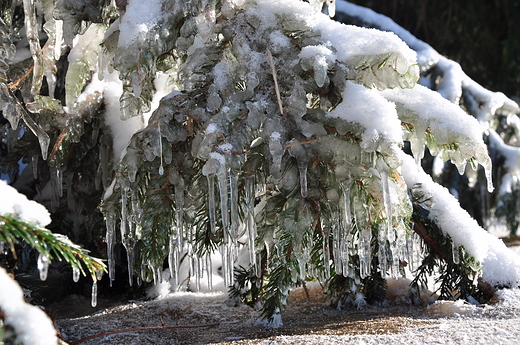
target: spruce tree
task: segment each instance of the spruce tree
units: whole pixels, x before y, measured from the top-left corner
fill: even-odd
[[[1,46],[4,53],[0,88],[6,151],[0,164],[13,183],[19,180],[17,162],[25,160],[33,169],[37,197],[52,209],[57,229],[68,223],[78,240],[89,241],[105,236],[110,281],[115,279],[114,245],[122,242],[127,255],[129,285],[141,280],[159,282],[166,262],[170,270],[172,289],[184,288],[180,262],[188,262],[190,288],[199,289],[202,283],[212,286],[213,253],[220,252],[223,280],[233,294],[254,305],[261,300],[263,317],[277,326],[290,289],[309,279],[321,280],[342,303],[354,299],[380,300],[386,286],[385,277],[400,277],[407,265],[412,272],[417,290],[434,270],[440,271],[440,293],[443,298],[475,298],[486,301],[486,284],[516,285],[520,278],[518,263],[511,261],[514,273],[505,280],[502,274],[486,276],[486,256],[472,245],[472,236],[449,228],[436,207],[446,199],[422,174],[420,166],[426,144],[432,154],[453,162],[461,173],[468,165],[483,172],[488,190],[492,190],[490,161],[479,122],[433,91],[417,84],[421,71],[414,51],[392,33],[341,24],[320,13],[324,1],[210,0],[148,1],[145,12],[138,1],[97,1],[43,0],[39,18],[33,0],[24,0],[22,9],[18,2],[2,1]],[[31,58],[24,58],[10,40],[29,47]],[[417,164],[412,164],[402,150],[408,144]],[[335,1],[327,1],[328,14],[335,15]],[[40,43],[41,24],[47,34]],[[478,277],[489,278],[477,285]]]

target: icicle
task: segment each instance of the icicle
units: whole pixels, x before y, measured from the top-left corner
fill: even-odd
[[[41,253],[39,253],[37,261],[37,267],[39,271],[40,278],[43,282],[47,279],[49,264],[49,260],[47,256]]]
[[[326,0],[327,4],[328,12],[329,17],[332,18],[335,16],[336,8],[335,0]]]
[[[410,272],[414,272],[416,268],[416,264],[414,258],[414,252],[415,248],[413,232],[407,236],[406,237],[406,262],[408,263],[408,267],[410,271]]]
[[[336,226],[333,232],[333,238],[336,251],[335,257],[336,267],[336,271],[341,271],[343,275],[348,271],[349,255],[349,243],[350,233],[352,229],[352,217],[350,197],[351,182],[348,180],[341,183],[340,186],[341,191],[339,212],[339,226]]]
[[[34,180],[37,180],[38,178],[38,169],[39,157],[36,155],[35,155],[31,157],[32,167],[32,171]]]
[[[230,233],[229,228],[230,223],[229,222],[229,201],[228,186],[226,173],[222,172],[217,175],[219,191],[221,216],[222,226],[224,230],[225,236],[223,237],[229,236]]]
[[[353,201],[354,213],[356,225],[358,232],[358,252],[360,271],[360,276],[362,279],[370,275],[371,267],[371,231],[370,224],[367,223],[366,214],[364,208],[363,202],[358,198],[360,197],[355,196]]]
[[[400,263],[398,254],[399,250],[397,245],[397,241],[393,241],[390,246],[392,254],[392,264],[390,268],[391,268],[391,276],[394,280],[395,279],[399,278],[400,274]]]
[[[383,240],[381,235],[380,233],[379,239],[378,260],[379,262],[380,272],[383,278],[386,276],[386,272],[388,271],[388,261],[386,244],[386,240]]]
[[[152,268],[153,275],[154,285],[158,285],[162,283],[162,277],[161,268],[159,267],[154,267],[156,268]]]
[[[194,278],[195,276],[195,280],[196,290],[199,291],[200,291],[201,276],[202,272],[201,267],[201,263],[197,256],[195,255],[194,254],[193,261],[193,265],[195,269],[193,273]]]
[[[176,185],[175,183],[174,190],[175,196],[176,218],[176,225],[178,233],[178,234],[182,236],[183,230],[184,205],[184,181],[181,177]]]
[[[213,275],[212,268],[212,262],[211,255],[209,252],[206,256],[206,268],[208,283],[208,288],[211,292],[212,288],[212,273]]]
[[[224,279],[224,283],[226,287],[229,287],[233,285],[234,278],[233,275],[233,261],[232,256],[233,254],[231,249],[229,245],[225,244],[221,245],[222,265]]]
[[[309,252],[307,248],[300,248],[296,251],[295,255],[297,259],[299,266],[299,272],[300,274],[299,278],[302,282],[306,280],[307,272],[307,264],[310,260],[310,256]],[[310,243],[309,246],[311,248],[313,247]]]
[[[55,33],[54,54],[54,58],[57,62],[60,59],[61,55],[61,47],[63,39],[63,21],[61,20],[55,20]]]
[[[160,156],[160,160],[159,175],[163,175],[164,174],[163,157],[162,138],[160,124],[160,122],[162,121],[158,120],[158,126],[157,124],[158,129],[159,143]]]
[[[217,175],[218,181],[220,200],[221,220],[223,229],[224,237],[222,248],[222,255],[224,279],[225,286],[230,287],[233,283],[233,255],[234,250],[232,240],[230,236],[229,206],[228,181],[226,171],[221,169]]]
[[[413,272],[418,268],[421,261],[421,241],[420,237],[417,233],[413,232],[407,237],[408,257],[408,262],[410,265],[410,270]]]
[[[245,223],[248,238],[249,256],[249,262],[251,266],[256,267],[256,254],[255,241],[257,236],[256,225],[254,217],[254,210],[256,193],[255,192],[255,175],[246,175],[245,178],[245,183],[244,187],[245,191]]]
[[[298,165],[300,181],[301,197],[306,198],[308,194],[307,175],[307,173],[308,165],[306,161],[302,161],[298,160]]]
[[[213,174],[209,174],[207,175],[208,185],[208,208],[209,220],[212,234],[216,232],[216,214],[215,191],[215,184],[214,179],[215,175]]]
[[[51,164],[49,167],[50,172],[51,196],[51,210],[56,211],[60,204],[60,197],[63,195],[61,173],[57,167]]]
[[[273,132],[270,137],[269,144],[269,150],[272,157],[273,173],[277,174],[281,172],[281,164],[283,156],[285,150],[281,142],[281,134],[277,132]]]
[[[452,244],[453,261],[455,265],[460,263],[460,259],[459,246]]]
[[[128,223],[129,218],[128,213],[128,194],[129,190],[126,186],[121,193],[121,216],[120,229],[122,241],[127,253],[129,286],[133,286],[133,271],[135,260],[135,240],[133,237],[134,235],[131,231],[131,227],[132,225]]]
[[[55,176],[56,181],[56,185],[59,197],[63,197],[63,173],[61,168],[60,167],[56,167]]]
[[[420,167],[421,165],[421,161],[424,156],[425,146],[426,140],[425,142],[424,134],[426,129],[419,127],[419,124],[416,124],[415,128],[415,132],[409,140],[410,142],[410,146],[411,150],[416,162],[417,166]]]
[[[229,201],[230,211],[230,225],[231,239],[233,244],[236,248],[234,249],[238,250],[237,245],[238,238],[242,235],[238,233],[240,223],[238,207],[238,174],[234,173],[230,168],[229,173],[230,199]]]
[[[92,307],[96,307],[97,305],[97,299],[98,289],[97,280],[94,276],[93,278],[93,282],[91,296],[91,305]]]
[[[340,252],[340,242],[339,238],[340,236],[339,227],[333,225],[332,233],[333,239],[333,255],[335,267],[335,270],[337,275],[341,275],[344,273],[343,270],[343,265]],[[334,219],[336,218],[331,218]]]
[[[328,280],[330,277],[330,246],[329,242],[330,234],[330,227],[327,226],[323,228],[323,265],[325,277],[325,280]]]
[[[176,244],[177,244],[176,240],[177,239],[172,236],[171,235],[169,242],[169,251],[168,260],[171,278],[174,279],[173,289],[176,290],[177,287],[179,283],[179,252]]]
[[[370,266],[371,250],[370,246],[371,236],[370,228],[365,228],[360,230],[359,234],[358,251],[359,258],[360,264],[360,276],[362,279],[369,276],[371,267]]]
[[[81,272],[79,268],[80,267],[74,266],[73,269],[73,280],[76,284],[78,282],[80,278],[80,274]]]
[[[390,243],[390,248],[393,248],[393,240],[395,240],[392,235],[393,234],[392,217],[392,207],[390,197],[389,187],[388,180],[388,172],[382,170],[381,175],[381,179],[383,199],[386,221],[379,231],[378,238],[378,243],[379,247],[378,254],[378,259],[381,273],[384,278],[388,269],[387,241],[391,242]],[[391,256],[394,257],[395,253],[391,250]]]
[[[39,94],[43,78],[42,53],[39,38],[39,31],[37,18],[35,4],[34,0],[23,0],[23,5],[25,17],[25,29],[27,38],[33,61],[33,81],[31,87],[31,94],[35,96]]]
[[[42,157],[45,161],[47,158],[49,145],[50,143],[50,139],[46,132],[42,128],[24,111],[22,111],[21,114],[24,121],[29,128],[33,133],[38,138],[42,155]],[[24,0],[24,2],[26,1],[28,0]]]
[[[111,213],[106,213],[106,225],[107,231],[106,235],[107,247],[107,257],[108,261],[109,277],[110,285],[112,285],[112,281],[114,281],[115,277],[115,262],[114,253],[115,237],[115,233],[116,221],[114,217]]]

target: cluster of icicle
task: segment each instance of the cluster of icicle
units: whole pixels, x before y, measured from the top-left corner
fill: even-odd
[[[258,0],[256,9],[236,14],[235,24],[257,23],[249,45],[245,39],[225,54],[207,75],[214,77],[208,88],[206,109],[197,109],[203,122],[192,151],[197,158],[206,161],[201,171],[207,180],[207,214],[211,232],[216,234],[219,225],[223,234],[221,249],[224,286],[233,286],[234,267],[241,250],[247,250],[248,265],[258,271],[258,232],[257,215],[265,208],[271,194],[298,186],[302,198],[312,197],[307,181],[312,154],[328,160],[338,180],[327,193],[332,217],[323,224],[325,240],[332,236],[332,251],[328,240],[323,241],[324,264],[321,273],[310,273],[327,279],[330,275],[329,263],[333,260],[335,272],[352,278],[357,282],[371,273],[371,257],[377,255],[381,274],[396,277],[400,274],[399,261],[408,262],[413,271],[420,259],[419,240],[407,221],[412,213],[406,187],[399,178],[400,148],[403,138],[401,123],[404,118],[413,128],[408,138],[419,138],[413,146],[414,154],[420,158],[426,144],[434,145],[439,138],[440,150],[448,151],[443,145],[458,143],[445,158],[459,161],[461,166],[472,159],[486,166],[489,162],[477,126],[468,119],[469,133],[446,126],[445,118],[435,121],[441,112],[424,112],[424,102],[417,104],[412,101],[425,92],[420,88],[405,95],[400,87],[412,87],[419,76],[414,53],[394,36],[381,32],[341,26],[307,9],[287,6],[291,1],[276,4]],[[174,189],[175,218],[171,222],[168,260],[172,277],[179,284],[180,256],[188,253],[190,274],[199,286],[201,275],[206,274],[211,289],[211,256],[197,257],[195,245],[195,229],[184,221],[184,214],[190,206],[185,200],[185,181],[171,167],[171,148],[162,141],[166,137],[169,143],[186,140],[186,133],[169,135],[168,121],[157,120],[158,109],[146,130],[133,136],[145,143],[138,149],[131,145],[122,161],[123,177],[115,186],[119,189],[121,214],[106,212],[109,269],[110,279],[114,280],[113,248],[119,221],[122,241],[127,251],[131,284],[135,259],[135,245],[142,237],[144,215],[132,184],[144,169],[139,156],[150,162],[159,159],[158,175],[166,175]],[[216,30],[214,9],[209,9],[184,26],[177,44],[191,55],[179,69],[187,91],[196,90],[203,80],[199,68],[207,66],[204,59],[217,58],[205,53],[206,46],[222,38]],[[302,119],[312,95],[306,94],[300,76],[283,66],[299,65],[303,71],[311,71],[317,89],[329,84],[332,70],[336,72],[336,84],[344,83],[343,101],[331,112],[325,106],[308,115],[313,122]],[[272,13],[282,16],[300,15],[324,38],[310,38],[306,47],[295,48],[282,30],[272,30],[279,24]],[[267,185],[257,181],[254,173],[245,173],[236,153],[244,152],[263,144],[271,175]],[[299,276],[303,280],[309,270],[310,248],[298,248],[295,252],[300,263]],[[296,80],[284,99],[278,94],[276,103],[270,96],[278,91],[277,78],[287,87],[286,80]],[[160,282],[162,268],[143,262],[141,279],[145,278],[147,269],[151,269],[155,282]],[[286,127],[278,115],[284,108],[289,111],[297,128]],[[297,160],[297,170],[283,171],[283,155],[289,155]],[[296,233],[305,231],[303,223],[285,220],[283,225]],[[269,255],[284,255],[275,249],[279,234],[276,229],[271,239],[263,238],[269,248],[273,243],[275,248]],[[272,51],[257,51],[256,41],[270,41]],[[301,29],[306,21],[301,19],[296,24],[288,21],[286,31]],[[239,121],[246,122],[253,134],[237,132]],[[244,205],[239,205],[239,185],[244,185]],[[378,40],[389,41],[384,52],[379,51]],[[373,254],[372,237],[377,234],[378,252]],[[303,134],[304,142],[291,135],[296,130]],[[339,139],[337,135],[352,135],[353,140]],[[357,40],[351,43],[343,37],[354,35]],[[337,134],[328,134],[323,126],[334,129]],[[358,256],[359,268],[355,267],[351,259]],[[476,157],[467,147],[478,147]],[[366,204],[367,194],[374,198]],[[385,88],[401,86],[387,92]],[[427,129],[432,138],[425,139]],[[355,55],[358,50],[367,55]],[[329,14],[335,7],[330,3]]]
[[[200,128],[192,154],[205,162],[201,172],[207,179],[207,212],[211,232],[217,233],[217,224],[221,225],[224,237],[221,248],[224,286],[233,286],[234,268],[241,249],[246,248],[249,265],[258,270],[257,244],[259,225],[256,219],[273,193],[299,188],[301,198],[311,198],[313,191],[308,180],[313,155],[331,163],[338,181],[326,192],[332,215],[323,227],[325,238],[332,237],[332,251],[324,240],[324,276],[328,277],[332,252],[335,272],[358,280],[370,274],[372,257],[377,254],[382,275],[399,276],[399,261],[407,261],[413,268],[419,260],[418,239],[407,223],[411,213],[405,185],[399,181],[400,147],[404,138],[401,122],[406,121],[412,127],[406,138],[412,141],[414,154],[419,162],[425,145],[436,147],[462,169],[468,161],[481,163],[489,172],[489,161],[477,126],[468,119],[466,128],[453,128],[448,125],[454,119],[440,116],[447,111],[425,112],[425,103],[414,101],[426,92],[420,89],[402,90],[413,87],[418,78],[415,53],[393,34],[342,25],[317,12],[327,2],[329,15],[334,16],[336,2],[316,0],[306,3],[293,0],[276,1],[257,0],[255,7],[241,8],[242,1],[224,1],[222,22],[233,19],[235,27],[218,24],[214,1],[153,1],[158,17],[140,19],[138,1],[130,1],[120,24],[132,26],[132,20],[150,20],[134,26],[146,28],[129,38],[112,23],[109,31],[102,25],[92,24],[70,54],[66,86],[68,103],[75,103],[93,71],[100,75],[114,67],[119,71],[123,86],[121,113],[124,119],[149,111],[158,56],[173,49],[187,54],[185,63],[177,67],[185,91],[192,92],[200,88],[211,75],[205,109],[190,109],[194,118],[199,111]],[[187,139],[186,129],[173,133],[167,122],[160,120],[150,122],[146,131],[136,134],[133,140],[141,140],[142,147],[128,147],[116,181],[108,188],[107,197],[117,193],[120,208],[106,210],[108,257],[110,281],[115,278],[114,248],[118,224],[122,242],[127,251],[130,285],[133,280],[136,244],[143,236],[148,215],[144,214],[135,183],[142,182],[135,177],[145,169],[143,162],[160,161],[156,174],[167,177],[174,188],[175,217],[171,221],[167,253],[172,278],[179,284],[181,254],[188,253],[190,271],[198,287],[205,272],[211,289],[212,266],[210,254],[200,258],[195,249],[195,226],[184,222],[189,203],[186,199],[184,178],[173,169],[171,144]],[[263,145],[271,176],[268,183],[257,181],[254,172],[244,173],[244,163],[234,153],[247,152],[256,145]],[[35,34],[34,1],[25,0],[27,33],[35,65],[34,92],[38,93],[42,75],[41,52]],[[331,80],[342,92],[343,100],[333,109],[329,99],[320,99],[321,105],[307,114],[312,98],[319,98],[319,92],[331,85]],[[2,109],[15,109],[40,140],[43,157],[47,157],[49,141],[44,131],[12,103],[5,101]],[[58,60],[63,32],[57,20],[49,46],[54,42],[51,59]],[[305,277],[311,248],[301,248],[296,254],[300,263],[300,279]],[[60,167],[54,169],[54,204],[63,193]],[[155,283],[161,282],[161,267],[143,261],[141,279],[151,267]],[[180,25],[179,13],[192,15],[193,7],[205,9],[186,20],[178,32],[170,29],[173,23]],[[283,158],[288,155],[297,160],[297,169],[283,171]],[[225,40],[234,43],[220,57],[212,47]],[[294,226],[295,233],[305,231],[304,225],[285,220],[284,227]],[[377,228],[378,253],[372,253],[373,227]],[[263,238],[268,247],[277,241],[278,228],[270,239]],[[243,184],[244,206],[239,206],[239,184]],[[280,112],[291,115],[291,126],[281,120]],[[358,255],[360,268],[353,267],[351,258]],[[303,48],[292,44],[302,34]],[[39,260],[43,276],[46,268],[45,257]],[[98,290],[93,284],[93,301]],[[233,132],[241,127],[246,133]],[[107,50],[101,53],[101,41]],[[51,88],[53,79],[46,75]],[[366,197],[370,194],[372,200],[367,204]],[[310,81],[300,75],[311,75]],[[325,127],[336,131],[329,134]]]

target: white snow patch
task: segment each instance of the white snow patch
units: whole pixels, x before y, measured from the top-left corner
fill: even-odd
[[[23,296],[23,292],[19,285],[12,279],[2,267],[0,267],[0,309],[5,315],[5,324],[13,327],[17,335],[15,343],[22,343],[25,345],[57,345],[57,340],[56,331],[51,320],[47,316],[39,307],[25,303]]]
[[[375,90],[347,81],[345,89],[342,95],[343,101],[334,109],[325,116],[339,118],[352,123],[360,124],[365,130],[363,135],[361,144],[363,148],[367,149],[376,142],[380,142],[380,138],[390,144],[401,143],[403,139],[403,133],[401,127],[401,122],[398,118],[394,103],[388,101],[384,98]]]
[[[123,156],[133,134],[144,127],[143,116],[136,116],[126,120],[121,119],[120,100],[123,90],[122,82],[119,78],[119,72],[115,70],[110,71],[106,69],[103,75],[103,80],[99,80],[97,73],[93,76],[92,80],[83,93],[89,93],[97,91],[102,93],[104,97],[105,107],[105,120],[112,132],[113,140],[113,151],[115,163],[118,163]]]
[[[0,180],[0,193],[1,197],[0,208],[0,215],[10,214],[16,216],[25,222],[31,223],[35,223],[41,226],[45,226],[51,223],[51,218],[49,213],[45,207],[35,201],[28,200],[26,196],[20,193],[14,188],[8,185],[6,181]]]
[[[119,46],[124,47],[130,45],[136,36],[147,33],[153,26],[157,25],[158,21],[162,14],[162,0],[148,0],[144,3],[139,0],[129,0],[126,7],[126,11],[122,17],[120,25]]]

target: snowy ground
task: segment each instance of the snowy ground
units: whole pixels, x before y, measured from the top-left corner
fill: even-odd
[[[430,306],[392,305],[385,307],[367,307],[361,311],[353,308],[340,310],[330,307],[317,284],[309,284],[310,298],[306,297],[302,289],[292,292],[287,310],[283,315],[284,326],[277,328],[270,328],[257,321],[258,312],[244,305],[231,305],[225,293],[202,294],[188,293],[179,293],[151,301],[139,301],[103,309],[86,316],[57,319],[56,325],[68,338],[68,344],[79,344],[78,340],[89,336],[142,327],[156,327],[152,329],[115,333],[80,342],[87,345],[100,344],[124,344],[128,345],[157,344],[330,344],[518,344],[520,337],[520,289],[499,291],[490,304],[479,306],[474,306],[457,302],[438,302]],[[89,300],[75,296],[71,296],[61,304],[72,312],[71,306],[88,306]],[[183,326],[201,326],[206,327],[188,328]],[[176,324],[179,328],[168,328]],[[158,329],[162,325],[167,327]]]

